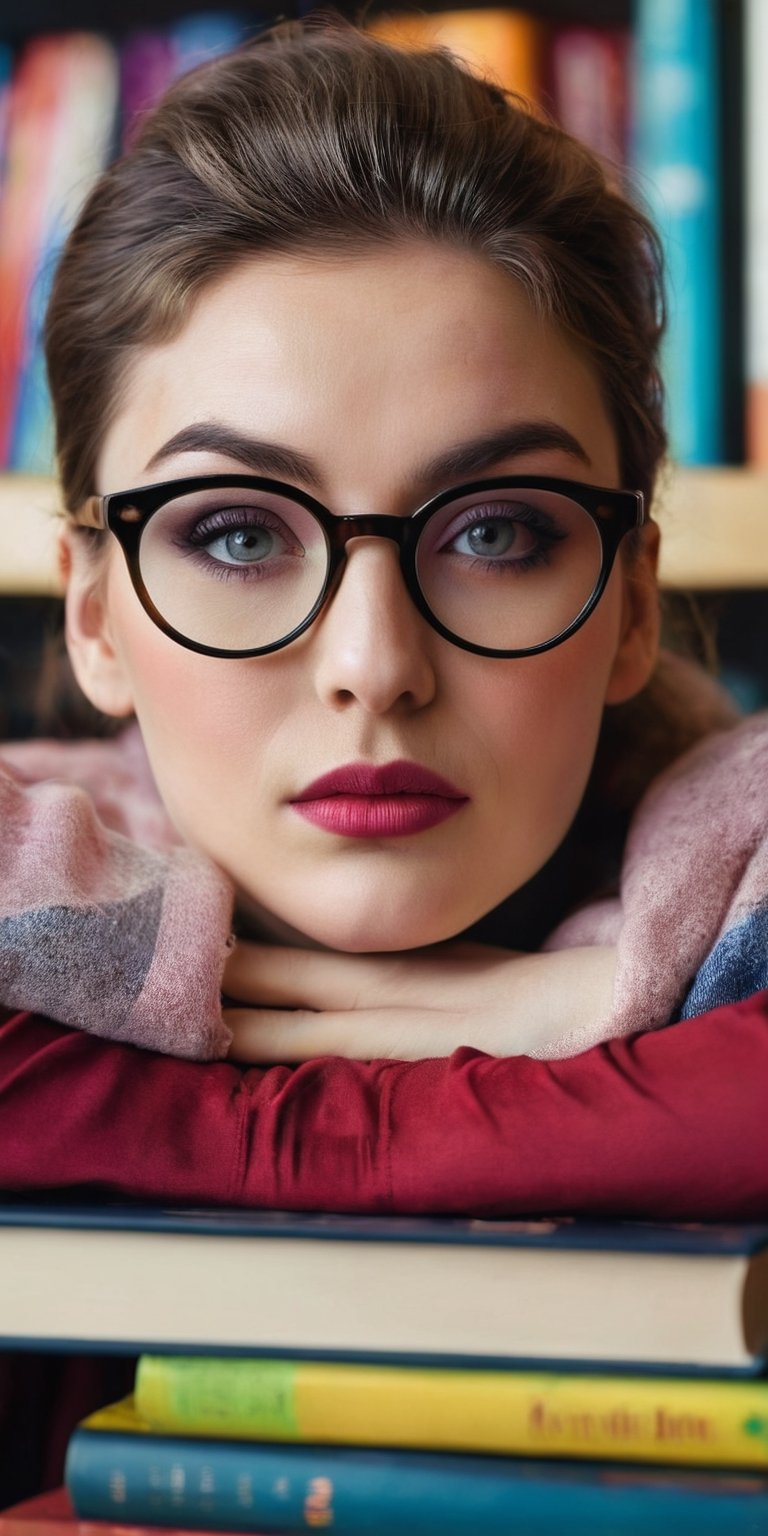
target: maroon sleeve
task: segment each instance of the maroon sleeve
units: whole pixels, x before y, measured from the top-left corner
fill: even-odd
[[[327,1057],[300,1066],[241,1069],[228,1063],[195,1064],[104,1041],[28,1015],[17,1015],[0,1028],[0,1187],[10,1191],[86,1186],[146,1200],[188,1200],[299,1209],[496,1214],[578,1212],[657,1218],[751,1219],[768,1215],[768,991],[748,1000],[653,1033],[607,1043],[569,1060],[497,1059],[465,1047],[444,1060],[360,1063]]]

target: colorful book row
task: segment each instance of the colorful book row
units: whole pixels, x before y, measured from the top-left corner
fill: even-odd
[[[0,166],[4,167],[0,189],[0,467],[32,473],[49,474],[53,466],[53,437],[42,345],[42,325],[57,259],[67,233],[95,177],[128,138],[141,112],[180,74],[206,58],[237,45],[244,35],[241,21],[225,12],[183,19],[168,32],[141,32],[128,39],[119,50],[105,37],[74,31],[33,37],[15,59],[0,44]]]
[[[713,0],[636,0],[633,36],[619,28],[548,24],[522,8],[407,12],[376,20],[372,30],[405,46],[443,45],[519,94],[537,101],[617,167],[630,160],[632,187],[648,202],[664,236],[669,280],[669,326],[664,358],[673,455],[684,464],[714,463],[734,448],[725,429],[727,357],[739,319],[723,302],[722,254],[734,232],[724,228],[724,187],[730,168],[723,166],[721,112],[736,113],[735,102],[721,103],[722,8]],[[5,173],[0,212],[0,466],[47,474],[52,464],[51,427],[39,333],[58,250],[92,179],[118,145],[128,142],[140,116],[176,75],[203,59],[238,44],[250,31],[240,15],[218,12],[183,19],[170,29],[136,32],[116,47],[105,39],[72,32],[33,39],[14,62],[0,44],[0,162],[6,134]],[[763,80],[768,62],[768,25],[764,0],[745,0],[747,111],[747,204],[744,214],[748,316],[744,348],[748,367],[746,410],[749,456],[756,463],[768,463],[768,215],[763,167],[768,138]]]

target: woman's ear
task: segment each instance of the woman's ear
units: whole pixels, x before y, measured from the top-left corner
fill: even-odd
[[[92,705],[103,713],[115,717],[124,717],[133,714],[132,691],[121,660],[112,642],[106,601],[108,580],[108,571],[103,555],[86,546],[86,538],[66,528],[59,537],[59,568],[65,591],[65,638],[70,661],[79,686]]]
[[[651,520],[641,529],[639,546],[622,566],[623,591],[620,638],[609,679],[605,699],[605,704],[621,704],[639,693],[649,680],[657,660],[660,640],[660,611],[657,572],[660,532],[658,525]]]

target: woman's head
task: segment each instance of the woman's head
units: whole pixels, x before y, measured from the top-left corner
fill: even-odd
[[[595,368],[619,444],[621,482],[649,494],[665,445],[657,361],[662,306],[657,239],[647,221],[615,190],[592,154],[557,129],[463,70],[445,53],[410,54],[384,46],[350,27],[274,35],[184,77],[146,121],[130,153],[103,177],[89,201],[61,264],[47,326],[48,363],[56,409],[59,459],[66,505],[71,510],[94,491],[98,449],[136,350],[176,335],[198,294],[222,273],[257,254],[351,255],[376,245],[427,239],[486,258],[518,281],[531,304],[570,335]]]
[[[65,256],[50,315],[49,348],[66,500],[72,510],[87,496],[194,475],[266,472],[341,515],[408,517],[425,501],[468,479],[516,474],[649,489],[661,445],[654,346],[657,324],[652,243],[641,220],[607,187],[591,157],[437,56],[416,60],[348,33],[258,46],[180,83],[146,126],[132,154],[96,191]],[[604,706],[626,700],[648,680],[657,636],[650,531],[627,561],[619,561],[591,618],[561,646],[520,660],[465,652],[433,629],[409,597],[391,540],[364,536],[350,543],[342,585],[308,630],[281,651],[235,659],[196,654],[160,631],[139,603],[114,539],[95,563],[74,537],[68,621],[73,660],[89,697],[111,714],[137,712],[162,794],[181,832],[228,869],[248,906],[318,941],[344,949],[405,948],[459,933],[539,869],[567,832],[588,780]],[[338,818],[339,799],[354,802],[361,765],[389,768],[377,787],[406,814],[405,835]],[[437,773],[453,787],[441,796],[415,770]],[[316,781],[345,768],[345,794]],[[479,598],[489,606],[500,577],[492,574]]]

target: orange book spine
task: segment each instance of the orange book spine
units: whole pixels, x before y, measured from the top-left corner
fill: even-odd
[[[426,14],[394,14],[377,19],[368,28],[374,35],[403,48],[424,49],[435,47],[446,47],[475,72],[532,101],[538,101],[540,94],[541,27],[538,21],[524,11],[490,8],[474,10],[460,10]]]

